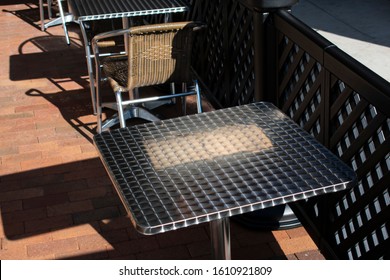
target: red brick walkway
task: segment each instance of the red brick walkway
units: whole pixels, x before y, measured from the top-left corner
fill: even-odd
[[[91,109],[84,53],[77,25],[69,25],[72,46],[66,46],[61,27],[54,27],[42,33],[39,28],[38,1],[7,1],[1,1],[0,24],[1,28],[0,37],[2,48],[0,55],[0,211],[0,259],[207,259],[211,257],[208,226],[202,225],[154,236],[142,236],[134,230],[128,218],[94,149],[92,142],[96,121]],[[237,259],[314,259],[323,258],[303,228],[278,231],[253,231],[232,222],[232,258]]]

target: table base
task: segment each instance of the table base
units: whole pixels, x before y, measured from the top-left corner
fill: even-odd
[[[230,230],[230,221],[228,217],[217,220],[211,221],[210,224],[210,231],[211,243],[213,258],[217,260],[230,260],[231,258]]]

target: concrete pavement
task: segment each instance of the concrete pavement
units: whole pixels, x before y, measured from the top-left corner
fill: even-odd
[[[336,45],[341,49],[390,82],[390,0],[373,0],[369,1],[355,0],[301,0],[292,8],[292,14],[311,27]]]

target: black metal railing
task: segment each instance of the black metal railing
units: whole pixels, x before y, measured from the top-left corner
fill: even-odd
[[[195,50],[196,59],[194,66],[206,91],[214,103],[221,107],[228,107],[260,100],[272,101],[288,115],[355,170],[358,176],[358,185],[346,193],[324,196],[293,205],[293,207],[326,257],[346,259],[385,259],[390,257],[390,196],[389,192],[390,178],[390,84],[341,50],[286,11],[289,5],[274,8],[253,6],[261,2],[270,3],[270,1],[218,0],[192,0],[193,7],[190,18],[205,21],[208,27],[206,34],[199,40]],[[292,3],[286,0],[281,2]]]

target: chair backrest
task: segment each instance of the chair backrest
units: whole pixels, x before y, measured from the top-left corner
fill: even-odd
[[[131,89],[138,87],[161,84],[168,82],[186,82],[192,80],[190,65],[193,36],[194,31],[201,26],[195,22],[175,22],[173,23],[167,23],[139,26],[130,28],[128,44],[128,57],[129,61],[128,82],[128,88]]]

